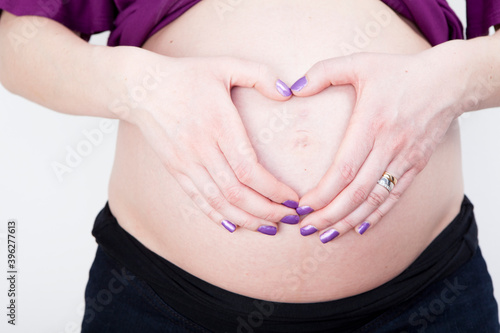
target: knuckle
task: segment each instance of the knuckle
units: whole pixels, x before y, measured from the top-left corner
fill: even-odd
[[[219,211],[224,207],[226,201],[225,198],[219,195],[210,195],[207,197],[207,201],[208,203],[214,210]]]
[[[366,200],[368,196],[368,192],[366,188],[364,187],[358,187],[353,193],[351,197],[351,201],[354,205],[358,206]]]
[[[184,192],[191,198],[193,202],[198,203],[200,198],[200,196],[198,192],[196,191],[191,187],[189,187],[187,186],[183,188]]]
[[[262,218],[267,221],[276,222],[278,221],[283,217],[282,214],[278,215],[279,214],[275,211],[269,211],[265,213],[264,213]],[[281,218],[280,217],[281,215]]]
[[[199,207],[202,212],[207,212],[211,210],[212,208],[207,201],[202,198],[201,195],[197,195],[195,199],[194,200],[195,204]]]
[[[423,147],[418,147],[418,148],[414,150],[410,153],[408,158],[410,165],[414,168],[419,171],[423,170],[426,165],[428,160],[430,157],[430,151],[426,149]]]
[[[274,180],[272,186],[269,187],[269,190],[266,189],[266,194],[265,196],[270,199],[273,200],[281,199],[283,196],[281,190],[282,188],[278,181],[279,180]]]
[[[325,207],[330,204],[333,200],[332,196],[325,191],[327,191],[326,187],[324,192],[322,188],[321,191],[316,192],[311,195],[311,198],[314,198],[315,202],[315,208],[318,209],[324,207]]]
[[[349,183],[355,178],[356,174],[355,168],[354,168],[352,164],[346,163],[341,168],[341,176],[344,182],[344,184],[348,184]]]
[[[331,218],[323,216],[324,217],[321,217],[317,218],[317,225],[322,227],[323,228],[327,228],[334,224],[334,220]]]
[[[238,226],[248,229],[251,229],[252,222],[251,221],[249,218],[243,218],[237,222]]]
[[[235,133],[234,129],[230,127],[231,120],[226,118],[226,122],[218,122],[215,127],[214,125],[213,127],[216,133],[216,140],[220,148],[221,147],[230,147],[234,142]]]
[[[385,200],[385,196],[378,193],[374,191],[372,191],[368,197],[367,200],[368,204],[374,207],[379,207]]]
[[[331,201],[327,199],[325,198],[327,197],[318,197],[316,198],[317,202],[318,208],[326,207]]]
[[[417,149],[413,149],[408,155],[408,158],[407,158],[410,164],[413,165],[423,158],[424,156],[423,150],[420,148],[415,148]]]
[[[421,159],[414,164],[414,168],[419,172],[423,170],[427,164],[428,159],[425,155],[424,158]]]
[[[327,75],[329,72],[329,62],[326,60],[322,60],[317,63],[318,68],[321,70],[322,74]]]
[[[207,209],[206,208],[205,213],[210,220],[217,222],[219,222],[218,219],[219,214],[218,213],[216,210],[211,207]]]
[[[354,228],[357,224],[352,220],[347,217],[338,222],[336,226],[338,230],[342,230],[346,231]]]
[[[245,161],[236,166],[234,170],[236,176],[242,183],[246,184],[250,183],[253,179],[253,175],[255,168],[256,161],[251,162]]]
[[[391,191],[390,196],[392,201],[393,200],[394,202],[398,201],[401,197],[403,193],[400,189],[399,190],[397,186]]]
[[[385,214],[379,209],[377,208],[372,214],[373,218],[374,217],[371,222],[374,223],[379,221],[383,218]]]
[[[370,127],[372,133],[382,133],[388,127],[385,119],[382,119],[382,117],[380,117],[373,120]],[[392,141],[391,144],[393,143]]]
[[[347,227],[350,229],[354,228],[359,222],[358,221],[354,221],[353,219],[349,217],[345,217],[341,222]]]
[[[241,186],[239,185],[233,185],[226,189],[225,194],[226,199],[233,205],[237,204],[242,201],[243,197],[244,198],[243,194],[243,190]]]
[[[405,134],[399,136],[397,136],[391,139],[389,142],[390,151],[395,152],[401,151],[405,144],[406,140]]]

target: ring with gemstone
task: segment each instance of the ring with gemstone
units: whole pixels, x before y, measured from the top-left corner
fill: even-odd
[[[384,172],[384,173],[380,179],[378,180],[377,184],[381,185],[383,187],[390,192],[391,192],[394,187],[397,183],[397,178],[387,172]]]

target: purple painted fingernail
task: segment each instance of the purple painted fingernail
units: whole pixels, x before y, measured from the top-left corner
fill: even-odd
[[[298,208],[298,202],[291,200],[287,200],[281,204],[287,207],[295,209]]]
[[[287,97],[291,96],[292,93],[289,87],[282,81],[278,79],[276,82],[276,88],[281,95],[285,97]]]
[[[276,234],[277,232],[277,228],[273,226],[260,226],[258,229],[258,231],[264,234],[268,235],[272,235],[272,236]]]
[[[280,220],[280,221],[284,223],[291,224],[295,224],[299,223],[300,219],[301,218],[297,215],[288,215],[284,217]]]
[[[325,231],[322,235],[321,233],[320,238],[321,242],[325,244],[325,243],[329,242],[338,236],[339,236],[339,232],[338,231],[334,229],[329,229],[331,230]]]
[[[228,230],[228,231],[232,233],[236,230],[236,226],[231,222],[227,220],[222,220],[221,222],[222,226]]]
[[[291,86],[291,90],[295,91],[299,91],[303,89],[307,84],[308,82],[306,77],[304,76],[298,80]]]
[[[305,215],[310,213],[314,211],[310,206],[301,206],[296,209],[296,212],[300,215]]]
[[[366,231],[371,225],[369,222],[364,222],[357,228],[357,232],[361,235],[363,235]]]
[[[301,235],[303,236],[307,236],[312,234],[318,231],[317,228],[311,225],[307,225],[307,226],[301,228],[300,231]]]

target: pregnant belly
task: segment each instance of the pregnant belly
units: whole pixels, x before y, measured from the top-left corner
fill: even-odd
[[[241,229],[232,234],[208,220],[182,191],[173,178],[167,173],[136,127],[121,122],[115,164],[110,185],[110,206],[121,225],[149,248],[189,272],[215,285],[237,293],[262,299],[289,302],[312,302],[336,299],[360,293],[382,284],[397,275],[411,263],[458,212],[462,190],[458,125],[454,123],[429,163],[397,205],[377,226],[361,237],[351,232],[324,246],[316,236],[302,237],[296,225],[280,225],[278,235],[271,237]],[[201,56],[232,56],[268,64],[288,84],[292,83],[317,61],[359,51],[398,53],[414,53],[430,47],[415,29],[382,3],[375,0],[329,1],[239,1],[221,8],[220,1],[205,0],[195,6],[173,23],[160,31],[145,44],[143,48],[172,57]],[[355,103],[355,92],[351,86],[329,87],[318,95],[281,102],[268,100],[252,89],[234,88],[232,97],[261,163],[279,179],[302,195],[315,186],[331,164],[342,139]]]

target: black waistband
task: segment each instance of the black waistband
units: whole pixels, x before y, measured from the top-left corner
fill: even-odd
[[[261,301],[230,292],[208,283],[190,274],[149,250],[120,226],[112,214],[107,204],[97,217],[92,233],[105,252],[149,284],[166,303],[187,318],[214,332],[247,332],[252,320],[258,321],[259,329],[251,329],[255,332],[349,332],[360,327],[392,307],[402,303],[416,295],[430,284],[449,275],[470,259],[478,248],[477,227],[473,212],[473,205],[465,196],[459,213],[454,219],[432,242],[416,260],[402,273],[388,282],[370,291],[350,297],[334,301],[314,303],[282,303]]]

